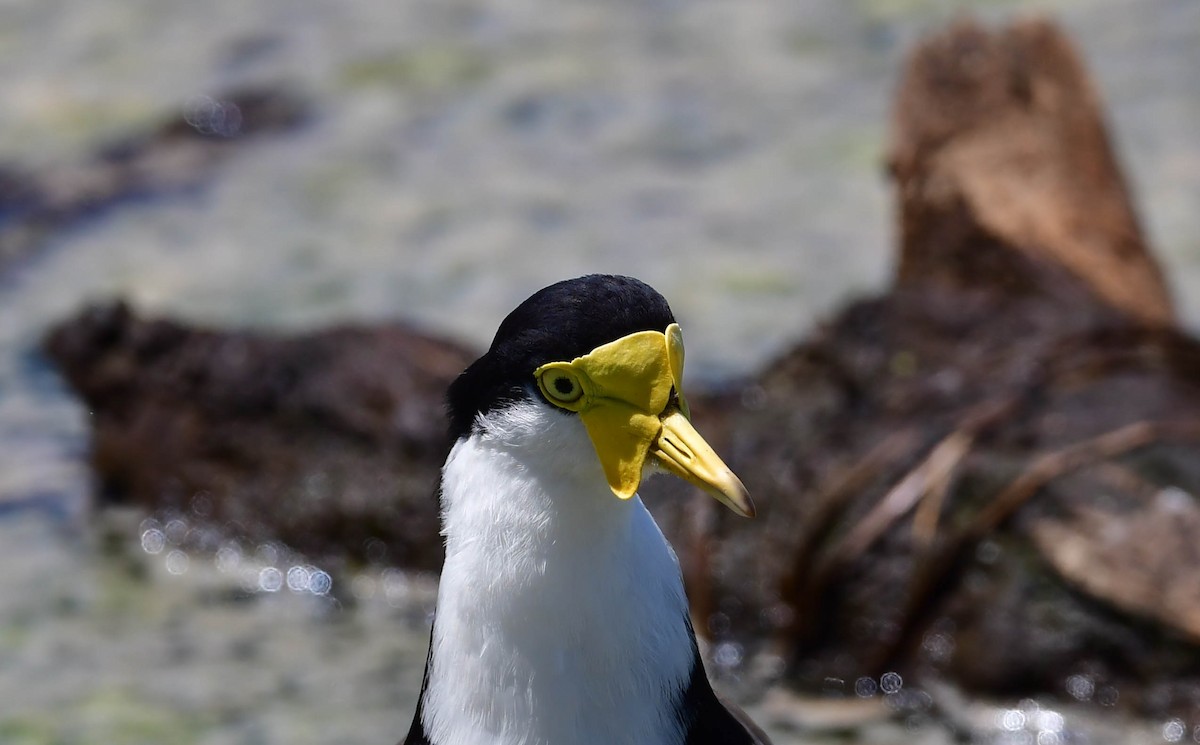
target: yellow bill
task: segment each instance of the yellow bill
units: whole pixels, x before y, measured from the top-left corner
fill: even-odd
[[[569,362],[552,362],[538,368],[534,374],[543,397],[555,405],[580,414],[614,495],[627,500],[638,491],[646,459],[652,453],[666,470],[704,489],[740,516],[754,516],[754,508],[745,487],[692,426],[682,389],[683,351],[682,335],[678,324],[671,324],[664,332],[640,331],[599,347]]]

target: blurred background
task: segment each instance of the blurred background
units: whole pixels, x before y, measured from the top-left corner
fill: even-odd
[[[919,38],[966,11],[990,23],[1034,12],[1051,14],[1076,41],[1101,95],[1116,148],[1184,328],[1200,332],[1200,4],[1192,0],[946,0],[549,2],[213,0],[4,0],[0,10],[0,444],[0,743],[104,744],[392,743],[407,730],[420,681],[435,578],[385,569],[334,573],[297,559],[294,577],[271,544],[225,554],[172,551],[172,517],[129,510],[94,513],[87,457],[89,415],[38,349],[45,331],[89,301],[124,296],[139,310],[207,325],[293,332],[337,323],[400,320],[477,348],[488,343],[500,318],[531,292],[558,279],[596,271],[638,275],[666,295],[688,332],[689,376],[715,383],[750,375],[852,299],[889,284],[896,238],[884,165],[890,103],[905,54]],[[1095,742],[1181,741],[1170,721],[1106,720]],[[945,732],[876,724],[863,742],[944,742]],[[173,120],[220,137],[210,152],[167,147]],[[823,742],[834,735],[797,732],[769,722],[780,743]],[[997,724],[996,733],[1035,737]]]

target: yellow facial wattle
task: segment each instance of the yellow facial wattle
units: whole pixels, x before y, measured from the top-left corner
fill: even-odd
[[[577,413],[586,427],[612,492],[621,499],[630,499],[638,491],[647,455],[653,453],[667,470],[703,488],[740,515],[752,516],[755,510],[743,485],[690,424],[690,416],[682,388],[684,355],[681,328],[673,322],[664,332],[640,331],[603,345],[569,362],[553,362],[540,366],[534,373],[541,394],[553,405]]]

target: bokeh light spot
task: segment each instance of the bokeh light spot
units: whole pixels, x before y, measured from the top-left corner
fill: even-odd
[[[278,592],[283,587],[284,581],[284,576],[280,570],[272,566],[268,566],[260,570],[258,574],[258,588],[262,591],[270,593]]]
[[[903,678],[899,673],[893,672],[889,672],[882,675],[880,679],[880,689],[886,694],[894,694],[900,691],[903,686]]]
[[[165,563],[167,571],[174,575],[183,575],[188,569],[190,562],[188,555],[183,551],[177,549],[169,552],[166,558]]]

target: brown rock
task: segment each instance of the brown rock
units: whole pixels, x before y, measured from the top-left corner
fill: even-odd
[[[172,321],[141,319],[119,303],[90,309],[52,329],[45,347],[92,412],[92,460],[98,478],[100,500],[139,503],[160,514],[172,510],[226,526],[229,534],[257,541],[279,540],[308,555],[366,558],[426,569],[438,569],[441,555],[435,488],[447,447],[442,399],[447,386],[473,356],[464,349],[396,324],[374,328],[343,327],[291,337],[194,329]]]

